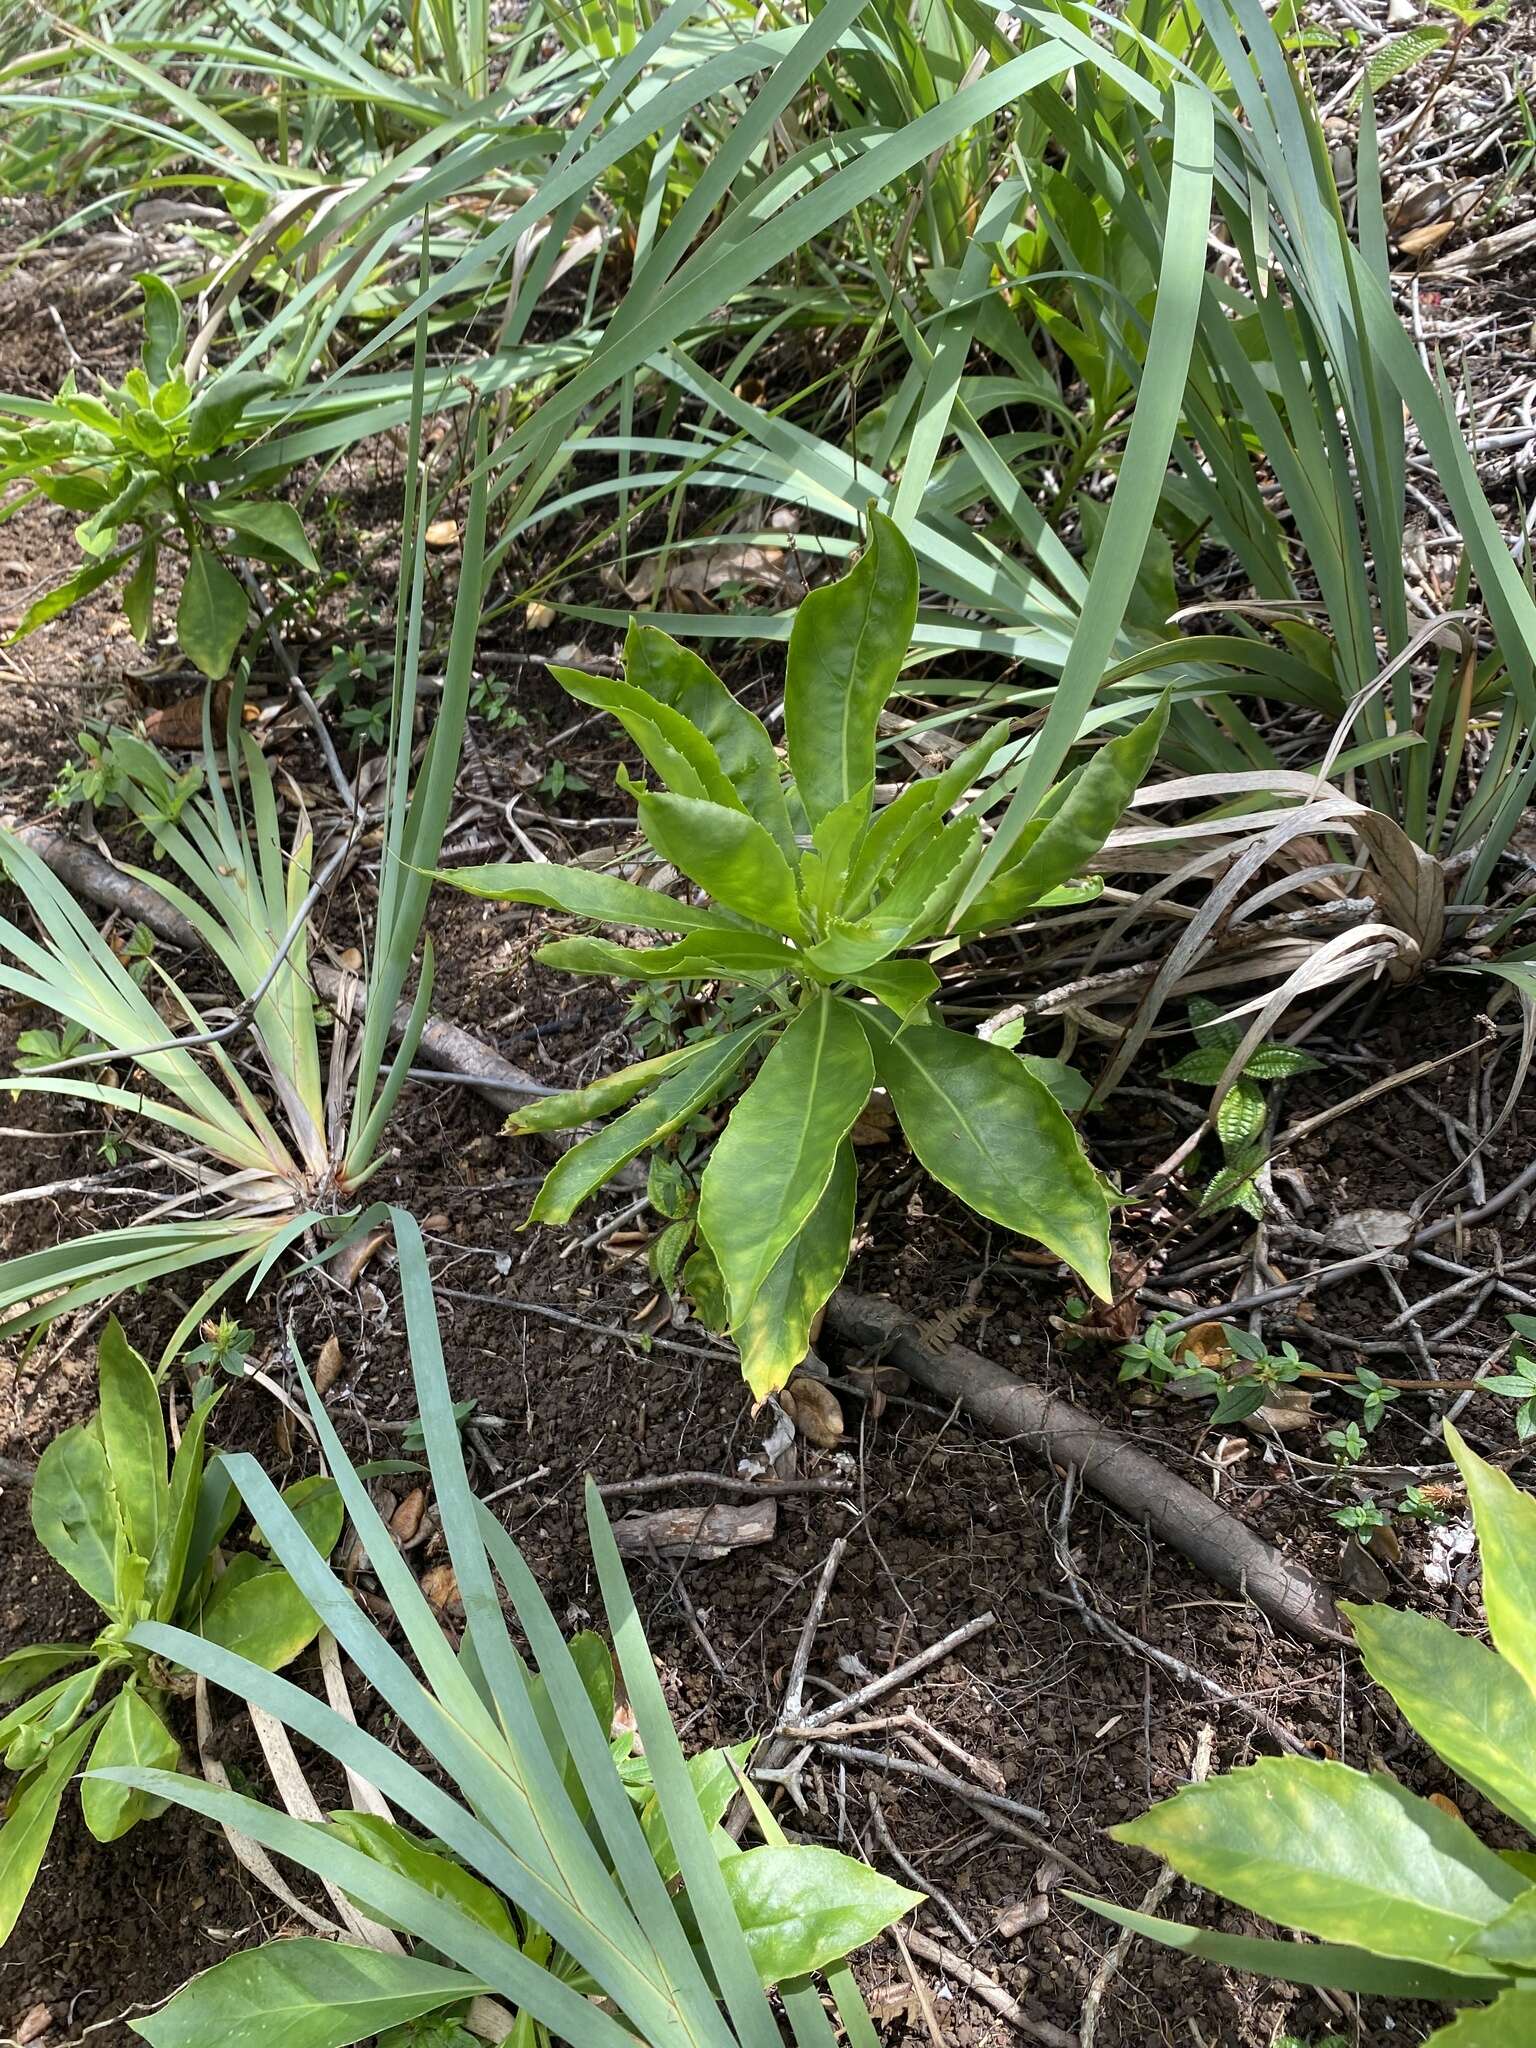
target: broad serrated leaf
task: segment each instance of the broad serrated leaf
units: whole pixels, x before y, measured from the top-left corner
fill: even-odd
[[[740,1098],[708,1161],[700,1185],[699,1225],[723,1276],[734,1329],[745,1317],[777,1260],[815,1208],[831,1177],[842,1141],[866,1102],[874,1080],[874,1060],[852,1004],[822,993],[797,1015],[772,1048],[751,1085]]]
[[[1245,1076],[1262,1081],[1289,1078],[1301,1073],[1319,1070],[1323,1064],[1319,1059],[1296,1048],[1277,1046],[1261,1046],[1248,1059],[1243,1070]]]
[[[1230,1055],[1227,1051],[1214,1047],[1199,1047],[1163,1071],[1166,1077],[1206,1086],[1215,1086],[1225,1071]]]
[[[1224,1148],[1230,1152],[1242,1147],[1257,1136],[1264,1126],[1266,1107],[1262,1090],[1241,1077],[1222,1096],[1216,1108],[1214,1121],[1217,1134]]]
[[[1377,47],[1367,61],[1358,98],[1366,92],[1377,94],[1387,84],[1415,67],[1447,42],[1450,31],[1443,25],[1425,24],[1388,39]]]

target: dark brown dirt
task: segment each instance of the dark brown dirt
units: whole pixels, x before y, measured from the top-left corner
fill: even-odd
[[[1084,1631],[1055,1548],[1062,1480],[909,1394],[876,1417],[849,1395],[845,1448],[804,1463],[845,1483],[835,1501],[782,1501],[773,1543],[714,1563],[639,1562],[631,1577],[687,1742],[701,1745],[771,1725],[817,1577],[835,1536],[850,1542],[811,1656],[811,1702],[849,1685],[839,1658],[880,1671],[987,1609],[994,1625],[898,1696],[943,1736],[1000,1768],[1011,1796],[1046,1813],[1040,1833],[1119,1901],[1138,1904],[1154,1870],[1104,1834],[1187,1776],[1202,1726],[1214,1725],[1218,1769],[1255,1753],[1245,1719]],[[546,1157],[534,1143],[503,1140],[496,1115],[468,1091],[425,1085],[407,1092],[393,1157],[369,1190],[426,1216],[453,1389],[478,1403],[467,1437],[477,1485],[511,1491],[500,1509],[565,1626],[599,1619],[579,1501],[586,1472],[609,1483],[691,1467],[727,1473],[760,1436],[734,1364],[691,1323],[659,1329],[639,1245],[572,1250],[575,1234],[518,1229]],[[1211,1433],[1204,1405],[1118,1389],[1112,1349],[1062,1342],[1068,1286],[1051,1268],[1023,1262],[890,1148],[863,1154],[863,1245],[851,1277],[1122,1426],[1272,1539],[1334,1576],[1344,1547],[1326,1512],[1338,1500],[1320,1436],[1355,1411],[1339,1396],[1277,1449],[1241,1431]],[[123,2048],[128,2018],[239,1944],[282,1930],[281,1910],[247,1884],[215,1830],[173,1814],[105,1850],[89,1840],[69,1800],[44,1874],[0,1963],[0,2031],[45,2001],[57,2040]],[[1064,1533],[1088,1596],[1125,1628],[1275,1716],[1320,1754],[1383,1762],[1423,1792],[1456,1789],[1346,1661],[1278,1639],[1246,1609],[1089,1499]],[[871,1798],[920,1877],[946,1892],[980,1940],[970,1955],[1039,2018],[1070,2029],[1111,1939],[1105,1924],[1067,1900],[1051,1852],[994,1833],[976,1808],[891,1773],[824,1760],[805,1774],[807,1833],[868,1847]],[[606,632],[531,631],[519,614],[499,622],[483,650],[489,674],[510,677],[524,727],[476,723],[454,858],[512,858],[503,809],[560,760],[593,785],[540,799],[565,847],[590,852],[610,838],[612,747],[537,675],[540,657],[601,663],[614,653]],[[574,1083],[619,1062],[622,1001],[529,964],[534,929],[519,914],[440,893],[432,908],[440,1008],[549,1081]],[[1100,2018],[1099,2048],[1270,2048],[1283,2034],[1422,2041],[1429,2025],[1411,2014],[1352,2016],[1314,1995],[1257,1985],[1133,1944]],[[22,668],[8,698],[0,797],[17,812],[38,809],[86,711],[158,701],[108,593],[4,657]],[[390,1455],[414,1406],[388,1254],[350,1295],[312,1277],[243,1310],[271,1360],[282,1315],[291,1314],[310,1358],[335,1333],[348,1362],[331,1407],[355,1456]],[[1297,1214],[1320,1229],[1350,1209],[1403,1206],[1452,1166],[1438,1116],[1403,1096],[1335,1125],[1298,1155]],[[1335,1065],[1290,1091],[1290,1115],[1343,1097],[1370,1077],[1476,1036],[1473,999],[1443,979],[1383,1003],[1362,1042],[1370,1070]],[[27,1459],[91,1404],[92,1330],[58,1329],[0,1371],[4,1454]],[[93,1626],[87,1606],[31,1541],[24,1491],[0,1491],[0,1648]],[[1264,1328],[1328,1367],[1416,1372],[1414,1354],[1362,1353],[1399,1311],[1387,1285],[1368,1278],[1323,1293],[1314,1313],[1271,1310]],[[0,1192],[100,1170],[97,1130],[81,1112],[24,1098],[5,1117],[28,1137],[0,1147]],[[0,536],[0,609],[8,617],[73,559],[68,516],[31,507]],[[1181,1197],[1127,1217],[1124,1241],[1161,1273],[1238,1248],[1237,1224],[1211,1231]],[[7,1255],[131,1212],[111,1189],[0,1209]],[[221,1442],[259,1449],[284,1480],[307,1468],[260,1389],[236,1388],[221,1411]],[[1125,1180],[1166,1151],[1170,1129],[1154,1104],[1125,1101],[1090,1134]],[[51,390],[68,359],[51,320],[17,308],[0,382]],[[860,1966],[891,2048],[927,2041],[922,2013],[889,1944]],[[1390,1596],[1453,1615],[1475,1614],[1475,1581],[1436,1591],[1421,1573],[1428,1536],[1412,1531],[1389,1573]],[[943,2029],[955,2048],[1001,2048],[1012,2030],[924,1965]],[[1489,1272],[1536,1252],[1529,1212],[1517,1203],[1451,1253]],[[1501,1302],[1493,1297],[1435,1356],[1447,1374],[1470,1372],[1505,1341]],[[1530,1157],[1536,1114],[1528,1103],[1488,1149],[1483,1170],[1494,1192]],[[1431,1459],[1413,1419],[1426,1405],[1405,1397],[1372,1446],[1383,1465]],[[131,1337],[150,1350],[180,1309],[168,1292],[119,1305]],[[1472,1438],[1511,1458],[1507,1413],[1484,1402],[1464,1418]],[[1186,1306],[1217,1308],[1246,1284],[1240,1268],[1184,1287]],[[1426,1085],[1427,1100],[1459,1116],[1470,1079],[1464,1063]],[[1010,1940],[994,1936],[998,1915],[1041,1892],[1042,1922]],[[1180,1885],[1164,1910],[1243,1924]],[[330,913],[337,947],[355,935],[356,911],[343,895]],[[1413,1267],[1397,1277],[1413,1300],[1446,1277]],[[379,617],[392,599],[387,552],[373,563]],[[1293,1272],[1321,1255],[1300,1245],[1272,1251]],[[1358,1019],[1337,1019],[1336,1046],[1350,1054]],[[367,519],[389,525],[387,478]],[[923,1924],[953,1946],[960,1938],[933,1912]],[[597,1326],[574,1329],[517,1302]]]

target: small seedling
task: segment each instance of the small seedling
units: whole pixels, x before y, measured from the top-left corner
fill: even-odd
[[[1204,1189],[1199,1206],[1202,1214],[1236,1206],[1258,1219],[1265,1213],[1256,1178],[1267,1160],[1261,1141],[1268,1111],[1264,1085],[1320,1068],[1321,1061],[1298,1049],[1261,1043],[1249,1056],[1235,1081],[1225,1090],[1215,1108],[1214,1124],[1223,1152],[1223,1163]],[[1189,1003],[1189,1025],[1197,1042],[1196,1049],[1165,1070],[1166,1077],[1212,1087],[1219,1083],[1244,1034],[1238,1021],[1222,1019],[1222,1005],[1198,996]]]
[[[187,1353],[187,1364],[205,1367],[209,1373],[222,1371],[233,1378],[246,1378],[253,1369],[249,1356],[254,1340],[254,1332],[221,1311],[216,1321],[211,1319],[203,1324],[200,1333],[202,1341]]]
[[[1536,1344],[1536,1316],[1511,1314],[1508,1320],[1517,1337],[1511,1364],[1513,1369],[1507,1374],[1486,1376],[1482,1382],[1483,1389],[1497,1396],[1517,1403],[1515,1418],[1517,1434],[1523,1442],[1536,1433],[1536,1352],[1526,1348],[1526,1344]]]

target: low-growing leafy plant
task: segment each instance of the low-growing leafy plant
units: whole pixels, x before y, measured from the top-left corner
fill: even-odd
[[[615,927],[684,934],[677,942],[642,948],[584,936],[547,943],[536,957],[554,967],[667,986],[714,983],[756,991],[757,1001],[728,1027],[513,1115],[510,1132],[568,1129],[615,1110],[624,1112],[564,1155],[541,1187],[530,1220],[562,1224],[627,1161],[663,1142],[694,1116],[737,1095],[699,1182],[697,1244],[682,1277],[706,1322],[730,1331],[758,1396],[780,1387],[805,1354],[809,1324],[848,1264],[857,1175],[849,1132],[876,1085],[885,1089],[919,1162],[981,1215],[1044,1243],[1107,1298],[1108,1200],[1058,1094],[1080,1107],[1081,1085],[1069,1070],[943,1026],[928,1008],[940,985],[931,960],[1052,901],[1083,900],[1077,877],[1112,829],[1154,755],[1164,720],[1160,709],[1051,789],[968,907],[960,908],[989,851],[978,806],[950,815],[1008,738],[995,726],[938,775],[915,781],[877,811],[873,803],[877,719],[906,658],[919,600],[916,561],[896,526],[874,512],[869,548],[847,576],[803,600],[789,636],[785,698],[788,783],[768,732],[700,659],[655,628],[631,623],[622,682],[553,669],[570,695],[616,716],[662,785],[652,789],[619,772],[652,850],[708,899],[701,904],[580,868],[529,863],[453,870],[441,878],[474,895],[546,906]]]
[[[243,686],[230,688],[225,727],[215,743],[211,693],[204,698],[202,770],[180,774],[146,739],[120,731],[96,749],[91,770],[96,800],[122,807],[169,874],[131,869],[187,918],[238,993],[234,1023],[213,1028],[178,978],[151,957],[149,982],[115,951],[26,838],[0,831],[0,866],[23,898],[40,935],[0,918],[0,987],[83,1032],[87,1048],[67,1071],[17,1073],[11,1089],[68,1096],[122,1116],[118,1138],[155,1157],[179,1185],[152,1220],[77,1237],[0,1265],[0,1336],[21,1331],[159,1276],[209,1263],[218,1269],[166,1345],[168,1358],[240,1277],[254,1290],[281,1257],[310,1233],[335,1243],[357,1214],[427,1018],[433,983],[432,947],[424,944],[406,1031],[390,1055],[391,1022],[411,980],[435,863],[449,812],[465,722],[479,606],[487,495],[483,472],[468,505],[459,596],[432,734],[412,780],[417,672],[422,622],[424,542],[412,455],[405,513],[409,599],[398,606],[389,747],[380,788],[380,874],[363,1019],[354,1056],[323,1061],[307,948],[309,915],[347,850],[373,821],[360,809],[317,873],[310,822],[302,800],[293,804],[285,858],[276,779],[242,719]],[[247,1029],[260,1058],[265,1089],[233,1058],[225,1042]],[[419,377],[410,442],[419,453],[422,421]]]
[[[174,1771],[181,1749],[166,1717],[168,1696],[182,1687],[183,1673],[131,1638],[142,1621],[173,1622],[203,1641],[237,1648],[258,1667],[273,1671],[295,1658],[318,1633],[319,1620],[287,1572],[260,1547],[219,1552],[241,1509],[220,1460],[205,1463],[205,1434],[218,1395],[195,1405],[171,1461],[156,1379],[111,1319],[98,1347],[99,1409],[87,1423],[66,1430],[45,1449],[33,1478],[30,1519],[39,1543],[104,1612],[105,1625],[92,1642],[30,1644],[0,1659],[0,1747],[5,1768],[17,1775],[0,1829],[0,1944],[9,1936],[45,1855],[65,1790],[81,1766],[136,1764]],[[80,1788],[85,1824],[98,1840],[111,1843],[165,1804],[142,1790],[88,1777]],[[319,1555],[328,1555],[341,1533],[342,1498],[328,1478],[302,1479],[281,1497]]]
[[[1483,1388],[1499,1397],[1516,1402],[1515,1421],[1518,1436],[1523,1442],[1536,1433],[1536,1316],[1511,1313],[1507,1319],[1516,1337],[1510,1372],[1485,1376],[1482,1381]]]
[[[1385,1771],[1367,1773],[1334,1761],[1283,1755],[1193,1786],[1113,1832],[1118,1840],[1161,1855],[1180,1875],[1253,1912],[1318,1939],[1307,1943],[1236,1936],[1184,1926],[1090,1898],[1081,1901],[1121,1926],[1208,1962],[1296,1983],[1469,2007],[1432,2036],[1430,2048],[1524,2048],[1536,2031],[1536,1854],[1487,1846],[1448,1800],[1417,1798]],[[1492,1649],[1431,1617],[1379,1605],[1345,1607],[1367,1669],[1431,1748],[1474,1792],[1536,1836],[1536,1501],[1469,1449],[1449,1423],[1444,1435],[1468,1489],[1481,1549],[1484,1597]]]
[[[349,1810],[318,1824],[142,1762],[88,1779],[104,1791],[172,1800],[229,1825],[340,1888],[387,1931],[381,1948],[284,1939],[233,1957],[187,1985],[161,2012],[131,2025],[156,2048],[199,2048],[230,2038],[249,2048],[287,2048],[296,2040],[344,2044],[435,2016],[452,2029],[488,1996],[508,2002],[491,2036],[530,2048],[561,2040],[580,2048],[782,2048],[770,1988],[775,1986],[801,2044],[835,2043],[813,1972],[822,1974],[851,2048],[875,2048],[875,2033],[844,1959],[920,1900],[861,1861],[817,1845],[789,1845],[741,1771],[750,1745],[684,1757],[599,1498],[589,1482],[586,1517],[614,1654],[592,1633],[566,1642],[527,1565],[497,1518],[472,1495],[463,1466],[420,1229],[406,1213],[391,1211],[425,1445],[463,1613],[464,1642],[457,1653],[376,1511],[301,1366],[311,1416],[340,1493],[422,1675],[418,1678],[336,1575],[251,1457],[230,1458],[228,1471],[295,1581],[431,1763],[427,1772],[321,1700],[218,1645],[156,1621],[134,1631],[139,1649],[177,1662],[273,1714],[369,1786],[403,1817]],[[738,1789],[747,1794],[765,1842],[743,1850],[720,1824]],[[615,1657],[633,1715],[634,1733],[614,1740]],[[505,1594],[527,1641],[534,1668],[515,1649],[501,1605]]]
[[[318,567],[298,513],[287,503],[227,484],[216,498],[210,487],[232,445],[238,445],[241,415],[274,381],[253,371],[214,375],[194,386],[183,371],[185,328],[177,294],[152,273],[138,279],[145,297],[142,360],[117,386],[102,382],[96,394],[78,391],[73,370],[55,399],[46,403],[0,396],[0,486],[26,486],[5,508],[5,517],[35,493],[83,516],[75,536],[87,560],[73,575],[38,598],[25,613],[11,638],[22,639],[119,575],[127,574],[122,600],[130,626],[141,644],[150,637],[164,556],[174,553],[185,558],[175,629],[183,653],[210,679],[225,676],[250,623],[248,591],[226,557],[315,571]]]
[[[1267,1114],[1263,1084],[1320,1068],[1321,1061],[1299,1049],[1261,1043],[1250,1052],[1238,1074],[1216,1103],[1212,1118],[1225,1160],[1203,1192],[1200,1204],[1202,1212],[1235,1206],[1258,1218],[1264,1215],[1263,1200],[1255,1180],[1265,1161],[1260,1141]],[[1218,1085],[1243,1039],[1243,1025],[1223,1016],[1224,1005],[1204,997],[1193,997],[1188,1006],[1190,1029],[1197,1041],[1196,1048],[1164,1071],[1168,1078],[1209,1086]]]

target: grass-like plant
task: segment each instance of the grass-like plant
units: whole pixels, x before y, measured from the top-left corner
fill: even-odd
[[[305,1823],[251,1798],[151,1767],[120,1766],[87,1783],[179,1803],[228,1825],[341,1889],[380,1925],[377,1947],[282,1940],[232,1958],[191,1983],[158,2014],[131,2024],[155,2048],[196,2048],[232,2036],[248,2048],[286,2048],[296,2037],[342,2046],[434,2014],[450,2023],[502,2000],[499,2032],[524,2048],[560,2041],[586,2048],[781,2048],[773,1988],[803,2048],[833,2048],[835,2036],[812,1973],[822,1973],[851,2048],[877,2048],[874,2030],[844,1958],[910,1908],[919,1898],[859,1861],[822,1846],[787,1844],[754,1790],[749,1796],[765,1841],[742,1850],[720,1825],[750,1746],[684,1758],[601,1503],[589,1485],[587,1523],[614,1655],[592,1634],[566,1643],[523,1557],[467,1483],[420,1230],[406,1213],[391,1210],[417,1394],[433,1485],[463,1610],[463,1644],[456,1652],[381,1520],[300,1366],[318,1440],[420,1675],[333,1573],[253,1458],[227,1459],[228,1472],[299,1588],[432,1766],[426,1770],[313,1695],[213,1643],[156,1622],[132,1632],[137,1648],[176,1661],[275,1716],[370,1788],[365,1810]],[[633,1712],[635,1735],[613,1740],[615,1659]],[[515,1646],[501,1602],[506,1595],[533,1664]]]
[[[0,1659],[0,1747],[5,1769],[16,1774],[0,1830],[0,1945],[9,1937],[45,1856],[64,1793],[80,1768],[134,1763],[174,1771],[181,1751],[167,1717],[177,1671],[129,1638],[141,1621],[174,1622],[206,1642],[234,1646],[263,1669],[276,1670],[297,1657],[318,1632],[320,1621],[286,1571],[256,1547],[221,1553],[241,1506],[218,1460],[204,1463],[206,1430],[218,1393],[195,1405],[171,1461],[156,1379],[111,1318],[98,1348],[99,1408],[89,1421],[55,1437],[38,1462],[31,1494],[31,1521],[39,1543],[101,1609],[106,1623],[92,1642],[29,1644]],[[164,1802],[135,1789],[88,1778],[80,1787],[85,1824],[98,1840],[111,1843],[164,1809]],[[328,1478],[301,1479],[281,1496],[319,1554],[328,1556],[342,1530],[342,1500]]]
[[[1085,1899],[1115,1923],[1190,1955],[1236,1970],[1362,1994],[1432,2000],[1470,2008],[1432,2036],[1432,2048],[1521,2048],[1536,2035],[1536,1856],[1528,1849],[1495,1849],[1484,1842],[1449,1801],[1414,1796],[1384,1770],[1368,1773],[1337,1762],[1285,1755],[1189,1787],[1114,1833],[1119,1840],[1158,1853],[1187,1879],[1315,1940],[1303,1942],[1225,1935]],[[1465,1482],[1476,1520],[1491,1648],[1430,1617],[1379,1605],[1346,1608],[1367,1669],[1431,1748],[1471,1789],[1528,1834],[1536,1837],[1536,1599],[1536,1500],[1474,1453],[1447,1423],[1445,1438]]]
[[[230,1023],[211,1027],[176,978],[151,960],[156,1002],[34,850],[14,834],[0,834],[0,859],[41,934],[0,919],[0,986],[89,1040],[90,1050],[9,1078],[14,1091],[63,1095],[125,1115],[124,1133],[186,1185],[145,1221],[71,1240],[0,1265],[0,1335],[26,1330],[131,1286],[214,1261],[221,1268],[167,1343],[165,1358],[239,1277],[257,1287],[278,1258],[308,1232],[331,1233],[357,1210],[425,1024],[434,979],[430,944],[424,950],[407,1027],[393,1056],[386,1057],[392,1020],[410,979],[435,863],[449,816],[470,691],[481,590],[486,499],[484,480],[471,492],[451,640],[430,739],[413,787],[411,769],[422,625],[426,507],[412,454],[405,507],[410,586],[398,605],[390,736],[380,794],[380,876],[363,1022],[355,1059],[322,1063],[315,1003],[306,968],[308,920],[316,900],[370,820],[355,807],[346,836],[317,875],[309,821],[299,805],[285,854],[273,775],[241,719],[242,689],[231,691],[227,734],[215,745],[209,699],[204,706],[203,788],[174,773],[153,747],[129,734],[116,735],[103,759],[104,784],[151,837],[161,862],[180,876],[141,875],[191,922],[234,987],[238,1005]],[[410,445],[419,454],[423,408],[423,335],[417,338]],[[234,1056],[247,1029],[265,1070],[253,1086]]]
[[[931,960],[1040,906],[1093,893],[1080,879],[1152,760],[1163,723],[1160,710],[1049,790],[1002,850],[967,793],[1010,742],[1006,725],[995,726],[939,775],[914,781],[884,807],[874,805],[876,721],[907,657],[919,597],[915,556],[894,524],[874,513],[869,548],[848,575],[802,602],[789,639],[785,689],[786,782],[768,731],[697,657],[655,628],[632,623],[619,683],[557,667],[555,677],[574,698],[614,714],[657,778],[652,789],[619,772],[651,848],[702,893],[698,903],[574,867],[523,864],[451,870],[442,878],[475,895],[538,904],[614,926],[684,934],[675,943],[639,948],[592,937],[555,940],[538,953],[544,964],[656,986],[725,982],[754,994],[718,1009],[706,1033],[681,1047],[513,1115],[512,1131],[567,1129],[609,1112],[623,1112],[565,1154],[543,1183],[531,1220],[562,1224],[630,1158],[664,1143],[700,1113],[731,1103],[698,1187],[698,1237],[683,1280],[708,1321],[730,1330],[755,1393],[773,1392],[805,1355],[811,1323],[849,1260],[857,1176],[849,1132],[876,1084],[884,1088],[920,1163],[982,1215],[1049,1245],[1100,1294],[1108,1295],[1108,1200],[1059,1096],[1081,1102],[1072,1072],[946,1027],[929,1008],[940,984]]]

